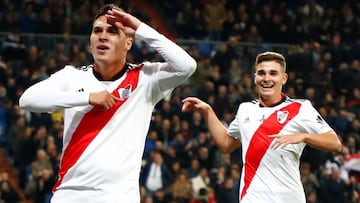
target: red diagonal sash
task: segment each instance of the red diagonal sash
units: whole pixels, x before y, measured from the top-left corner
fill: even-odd
[[[249,186],[251,182],[254,177],[256,172],[263,157],[268,149],[270,145],[274,138],[269,138],[268,135],[277,134],[282,130],[284,126],[298,114],[301,104],[297,102],[294,102],[276,111],[269,116],[259,127],[254,134],[249,144],[248,150],[245,157],[244,175],[244,184],[245,184],[241,193],[240,200],[244,197]],[[279,122],[278,117],[278,112],[289,112],[287,116],[286,120]]]
[[[95,107],[85,114],[78,126],[75,130],[72,136],[71,140],[63,154],[59,171],[59,178],[53,188],[53,192],[60,185],[62,181],[64,176],[73,165],[77,162],[81,155],[115,113],[122,105],[128,99],[126,98],[120,102],[116,102],[114,106],[110,109],[106,111],[102,111]],[[121,88],[127,88],[131,83],[132,91],[136,89],[138,83],[139,73],[142,67],[139,67],[128,71],[126,78],[122,82],[112,93],[115,96],[119,97],[119,92],[117,91]]]

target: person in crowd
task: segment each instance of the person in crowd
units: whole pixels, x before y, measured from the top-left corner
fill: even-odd
[[[307,202],[300,178],[299,165],[302,152],[306,145],[322,150],[332,152],[340,152],[342,147],[341,141],[336,133],[326,122],[307,99],[292,99],[283,94],[282,89],[288,78],[286,71],[286,60],[282,54],[275,52],[264,52],[257,55],[255,62],[254,82],[258,93],[258,99],[240,104],[234,120],[230,123],[229,127],[225,128],[209,104],[195,97],[188,97],[183,100],[182,111],[187,112],[192,110],[200,111],[208,127],[210,133],[217,146],[225,153],[229,153],[242,146],[243,163],[240,192],[240,202],[244,203],[251,202]]]
[[[9,203],[21,203],[21,198],[19,193],[15,188],[13,184],[11,183],[9,175],[10,175],[8,172],[2,171],[0,173],[0,202]]]
[[[24,91],[19,100],[20,107],[31,112],[52,112],[59,109],[63,110],[64,118],[64,132],[61,164],[58,174],[58,179],[53,189],[52,203],[65,202],[140,202],[139,176],[146,137],[154,107],[159,101],[170,94],[175,87],[181,84],[191,76],[196,69],[196,61],[184,50],[163,35],[134,16],[113,4],[106,4],[100,9],[93,22],[90,38],[90,48],[95,63],[77,68],[69,65],[51,75],[48,79],[38,82]],[[127,55],[135,39],[142,40],[158,52],[165,60],[161,62],[144,62],[140,64],[127,64]]]
[[[146,163],[145,167],[141,170],[140,179],[140,185],[146,189],[147,196],[151,199],[153,199],[155,195],[156,192],[160,189],[166,188],[170,186],[172,182],[173,178],[172,173],[171,175],[171,170],[164,162],[162,152],[159,150],[153,150],[151,153],[150,158]]]
[[[175,181],[171,184],[170,189],[173,199],[177,200],[180,203],[188,203],[193,196],[192,185],[191,181],[186,170],[184,169],[185,170],[181,170],[181,171],[175,179]]]
[[[204,167],[202,167],[199,171],[199,173],[194,177],[190,179],[192,186],[193,192],[193,196],[195,197],[199,195],[199,192],[201,188],[207,189],[210,185],[210,178],[208,172],[208,170]]]

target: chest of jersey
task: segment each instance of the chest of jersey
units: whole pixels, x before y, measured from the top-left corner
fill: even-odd
[[[263,151],[268,149],[273,141],[273,138],[269,138],[269,135],[277,134],[284,135],[291,135],[300,132],[302,128],[297,121],[299,116],[301,116],[299,112],[300,111],[301,103],[284,103],[275,107],[261,107],[258,105],[252,105],[246,108],[243,108],[241,112],[239,112],[239,120],[238,118],[240,132],[241,136],[241,140],[243,147],[244,151],[246,151],[250,144],[253,151]],[[303,150],[304,144],[298,145],[289,145],[283,148],[285,151],[297,153]]]

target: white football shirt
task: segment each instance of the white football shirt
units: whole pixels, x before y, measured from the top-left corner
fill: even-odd
[[[268,138],[268,135],[276,134],[289,135],[301,132],[312,134],[329,132],[333,130],[321,117],[308,100],[292,99],[285,97],[283,101],[275,106],[271,107],[261,107],[258,100],[240,104],[238,111],[235,118],[230,125],[228,129],[228,133],[241,141],[243,154],[243,166],[240,187],[240,199],[241,203],[287,203],[291,202],[296,203],[306,203],[304,191],[300,178],[299,164],[301,155],[306,143],[290,144],[283,148],[273,149],[269,149],[274,138]]]
[[[68,203],[91,202],[111,203],[119,202],[136,203],[140,202],[139,189],[139,176],[145,141],[153,109],[156,103],[171,93],[174,88],[188,78],[196,70],[196,61],[181,48],[150,27],[142,23],[135,33],[135,38],[143,40],[151,47],[155,49],[162,55],[166,62],[159,62],[153,63],[147,62],[137,65],[127,65],[128,69],[123,76],[113,81],[100,81],[95,77],[92,66],[76,69],[70,65],[55,73],[51,77],[28,88],[21,97],[19,102],[21,107],[36,112],[49,112],[59,109],[64,109],[64,132],[62,156],[58,182],[54,185],[54,192],[52,203],[64,202]],[[123,99],[109,110],[105,111],[89,105],[89,93],[106,90]]]

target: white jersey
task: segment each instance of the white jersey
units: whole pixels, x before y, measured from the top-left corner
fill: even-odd
[[[137,65],[127,64],[127,72],[112,81],[101,81],[96,78],[92,66],[84,67],[79,69],[69,66],[53,74],[50,78],[38,83],[26,90],[20,99],[20,106],[31,111],[40,112],[50,112],[57,109],[64,109],[64,131],[62,156],[58,182],[54,185],[53,203],[64,202],[68,203],[91,202],[112,203],[119,202],[136,203],[140,202],[139,187],[139,176],[145,141],[153,109],[156,103],[171,93],[172,89],[186,80],[195,70],[197,62],[182,49],[146,24],[141,24],[137,30],[135,37],[143,40],[158,51],[166,61],[154,63],[147,62]],[[89,93],[106,90],[123,100],[118,102],[107,112],[89,104]]]
[[[241,141],[243,154],[243,166],[240,187],[240,203],[290,203],[305,203],[306,199],[300,177],[299,165],[301,155],[306,143],[290,144],[284,148],[270,149],[273,138],[269,138],[268,135],[276,134],[289,135],[301,132],[312,134],[329,132],[333,130],[321,117],[308,100],[292,99],[285,97],[281,103],[271,107],[262,107],[257,100],[240,104],[238,111],[235,118],[230,125],[228,129],[228,133]]]

